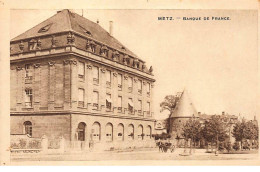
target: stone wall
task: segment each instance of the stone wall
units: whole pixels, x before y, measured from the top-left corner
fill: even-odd
[[[12,115],[10,120],[11,124],[11,134],[24,134],[24,122],[29,120],[32,124],[32,137],[39,138],[40,138],[44,135],[45,135],[49,138],[57,138],[61,136],[68,140],[70,139],[70,116],[69,114],[55,115],[41,114],[38,114],[34,115],[16,115],[14,116]]]

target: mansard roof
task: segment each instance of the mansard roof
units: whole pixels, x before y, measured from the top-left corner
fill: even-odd
[[[176,117],[193,117],[193,115],[196,117],[198,117],[198,115],[197,111],[194,106],[194,105],[191,100],[189,96],[187,91],[185,89],[182,93],[177,105],[175,109],[171,115],[171,118]]]
[[[104,29],[98,24],[87,19],[77,14],[72,12],[66,9],[59,12],[53,16],[44,21],[32,28],[18,36],[12,39],[11,42],[18,41],[41,36],[64,32],[69,32],[69,31],[78,33],[84,36],[102,43],[107,45],[118,50],[122,50],[125,53],[133,57],[137,58],[137,57],[134,53],[129,50],[124,46],[116,39],[112,36]]]

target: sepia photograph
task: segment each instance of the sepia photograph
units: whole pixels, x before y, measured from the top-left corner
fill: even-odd
[[[53,164],[63,162],[108,162],[113,161],[118,165],[125,160],[130,166],[138,162],[146,162],[152,165],[157,165],[153,162],[165,162],[172,163],[197,161],[201,163],[208,162],[246,162],[259,160],[259,123],[258,28],[258,9],[110,9],[89,8],[85,6],[74,8],[44,8],[33,9],[13,8],[9,10],[9,57],[4,58],[11,64],[7,68],[10,92],[6,91],[6,101],[10,102],[8,114],[8,122],[1,120],[3,134],[4,123],[9,123],[5,135],[9,146],[2,149],[8,154],[11,164],[21,164],[30,162],[31,166],[42,162],[52,162]]]

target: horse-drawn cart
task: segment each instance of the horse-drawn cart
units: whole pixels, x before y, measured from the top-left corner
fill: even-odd
[[[164,142],[157,142],[157,146],[159,147],[159,153],[161,151],[166,153],[169,149],[171,153],[174,152],[175,148],[175,147],[172,143],[168,142],[162,143]]]

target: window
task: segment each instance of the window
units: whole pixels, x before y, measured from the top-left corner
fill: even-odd
[[[109,141],[113,141],[113,125],[110,123],[108,123],[105,128],[106,136],[106,141],[111,142]]]
[[[106,97],[106,106],[107,110],[111,111],[112,102],[111,98],[111,94],[107,94]]]
[[[80,78],[84,78],[85,72],[85,64],[83,62],[79,62],[78,69],[78,77]]]
[[[94,91],[93,94],[93,109],[97,110],[98,108],[99,97],[99,93],[96,91]]]
[[[141,94],[142,92],[142,81],[140,80],[139,79],[137,85],[138,83],[138,93]]]
[[[147,128],[147,138],[150,139],[152,138],[152,129],[150,125],[148,125]]]
[[[36,50],[37,46],[37,41],[33,39],[34,40],[30,40],[28,44],[29,44],[29,50]]]
[[[32,79],[32,65],[30,64],[26,64],[25,67],[25,78],[30,79]]]
[[[132,98],[129,98],[128,103],[128,110],[130,114],[133,114],[134,109],[133,108],[133,102]]]
[[[150,83],[147,83],[147,96],[150,96],[150,87],[151,87]]]
[[[31,136],[32,136],[32,123],[29,121],[25,121],[24,124],[24,134]]]
[[[107,70],[106,73],[106,83],[107,87],[109,87],[110,89],[111,85],[111,71]]]
[[[142,111],[142,100],[138,100],[138,114],[141,115]]]
[[[92,127],[92,131],[91,129],[92,135],[92,140],[95,141],[100,141],[101,137],[100,139],[100,133],[101,127],[99,123],[97,122],[95,122]]]
[[[131,92],[132,92],[133,88],[133,79],[134,78],[130,77],[128,79],[128,91]]]
[[[122,96],[118,96],[118,111],[121,112],[122,112]]]
[[[144,126],[140,125],[138,127],[138,138],[139,140],[143,140],[144,138],[143,127]]]
[[[134,140],[134,127],[131,123],[128,127],[128,139],[130,140]]]
[[[118,74],[118,90],[122,90],[122,74]]]
[[[98,84],[99,82],[99,68],[95,66],[93,66],[93,82],[94,84]]]
[[[90,41],[91,52],[92,51],[94,54],[96,51],[96,45],[94,41]]]
[[[80,107],[84,107],[84,97],[85,93],[84,89],[80,88],[78,90],[78,106]]]
[[[118,134],[117,133],[118,138],[118,141],[123,141],[124,139],[124,125],[120,123],[118,126],[118,130],[117,128]]]
[[[150,116],[150,102],[147,102],[147,115]]]
[[[32,93],[32,89],[26,89],[25,92],[25,107],[27,108],[31,108],[32,106],[32,101],[33,97]]]

